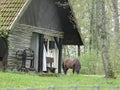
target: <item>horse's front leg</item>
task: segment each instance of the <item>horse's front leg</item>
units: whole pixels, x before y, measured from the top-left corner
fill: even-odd
[[[65,74],[67,74],[68,67],[67,69],[65,66],[64,73]]]
[[[75,70],[73,67],[73,73],[74,75]]]
[[[75,71],[73,68],[73,75]]]
[[[73,75],[75,71],[75,66],[74,64],[72,70],[73,68]]]
[[[62,65],[64,74],[68,74],[67,73],[68,68],[65,66],[64,67],[64,62]]]

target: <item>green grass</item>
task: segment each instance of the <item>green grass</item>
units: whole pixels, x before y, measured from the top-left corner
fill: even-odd
[[[37,74],[29,73],[14,73],[4,72],[0,72],[0,88],[30,88],[28,87],[36,88],[45,87],[53,85],[58,86],[67,86],[82,85],[102,85],[107,86],[120,85],[120,78],[114,79],[105,79],[104,76],[100,75],[84,75],[80,74],[78,75],[74,74],[76,75],[71,74],[65,75],[52,75],[51,73],[51,76]]]

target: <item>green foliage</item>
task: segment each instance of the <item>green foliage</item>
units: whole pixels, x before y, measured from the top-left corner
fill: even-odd
[[[83,66],[82,67],[82,73],[89,74],[96,74],[103,73],[104,69],[103,70],[103,65],[102,60],[99,55],[93,54],[93,50],[91,54],[89,53],[91,48],[91,50],[92,50],[96,49],[99,53],[100,51],[101,43],[100,36],[100,32],[98,31],[100,27],[99,26],[100,22],[95,21],[99,19],[101,19],[98,16],[100,15],[101,18],[101,16],[99,13],[100,10],[96,10],[99,6],[100,4],[97,5],[96,0],[69,0],[72,6],[78,23],[78,27],[80,28],[83,41],[84,41],[84,50],[81,50],[86,54],[81,57],[82,60],[81,61]],[[116,34],[115,25],[119,27],[119,21],[117,25],[115,22],[118,18],[119,16],[118,14],[115,18],[114,15],[115,14],[114,7],[113,8],[112,4],[111,0],[104,0],[105,2],[105,13],[104,11],[106,21],[101,24],[106,25],[106,28],[103,30],[106,30],[106,33],[107,39],[109,42],[108,46],[107,46],[109,50],[109,57],[111,61],[112,68],[113,68],[112,72],[114,73],[114,71],[116,75],[120,74],[120,51],[119,47],[120,45],[118,43],[120,39],[119,40],[120,35],[119,30],[120,32],[119,28]],[[91,12],[92,10],[92,1],[95,1],[94,10],[95,11]],[[95,32],[93,33],[98,32],[95,35],[90,33],[91,31],[90,27],[93,25],[94,25],[94,28],[93,28],[92,27],[92,32]],[[92,44],[95,43],[92,41],[96,41],[97,39],[97,43],[96,44]],[[93,22],[94,23],[90,24],[91,20],[92,19]],[[93,13],[93,18],[91,18],[91,13],[92,15]],[[91,37],[95,39],[92,40],[90,39]],[[120,4],[119,0],[118,2],[118,6]],[[111,75],[112,75],[114,76],[115,75],[111,73]],[[120,11],[118,8],[118,12]],[[95,69],[92,67],[96,67]],[[98,27],[95,26],[98,25]],[[114,3],[114,0],[113,1]],[[118,7],[119,9],[119,6]]]
[[[112,64],[113,71],[114,71],[116,75],[119,75],[120,73],[120,55],[118,51],[111,50],[113,51],[109,53],[110,60]],[[113,53],[114,53],[114,54],[113,55]]]
[[[111,62],[109,65],[109,68],[108,77],[105,78],[111,78],[116,79],[115,73],[112,68],[111,66]]]
[[[63,59],[66,58],[76,58],[78,55],[77,49],[78,47],[74,45],[66,45],[64,46],[63,47],[63,53],[62,51],[63,56],[62,54]]]
[[[87,53],[81,56],[81,62],[82,66],[81,73],[86,74],[103,74],[103,66],[102,61],[99,55],[97,55],[96,51],[92,51],[92,52]]]
[[[9,32],[5,30],[0,30],[0,37],[5,37],[6,38],[7,37]]]

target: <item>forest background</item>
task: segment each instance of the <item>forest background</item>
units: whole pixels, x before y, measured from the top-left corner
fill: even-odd
[[[105,74],[105,77],[109,78],[114,78],[118,75],[120,75],[120,33],[119,24],[120,14],[120,0],[69,0],[71,5],[72,5],[73,11],[75,15],[78,28],[82,38],[84,44],[85,45],[80,47],[80,56],[79,56],[82,66],[81,73],[84,74]],[[78,55],[78,53],[77,46],[64,46],[63,55],[64,59],[66,57],[77,57]]]

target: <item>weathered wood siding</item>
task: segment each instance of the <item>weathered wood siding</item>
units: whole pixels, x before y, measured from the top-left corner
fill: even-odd
[[[25,48],[29,48],[31,43],[31,40],[32,32],[26,28],[26,31],[25,28],[21,27],[20,27],[18,24],[12,32],[11,30],[11,33],[9,35],[9,46],[10,44],[9,48],[8,61],[8,67],[11,68],[15,68],[19,66],[21,61],[16,59],[15,54],[17,50],[24,50]]]
[[[47,28],[47,30],[52,29],[62,31],[61,22],[58,12],[57,7],[54,0],[32,0],[32,1],[29,6],[28,8],[22,17],[20,21],[21,24],[25,24],[38,27],[43,28]]]

